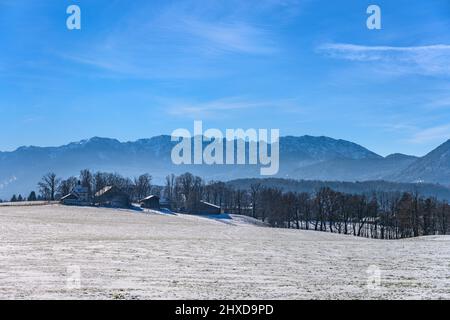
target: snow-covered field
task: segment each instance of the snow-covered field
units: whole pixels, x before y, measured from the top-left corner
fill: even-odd
[[[104,299],[281,299],[369,299],[439,298],[450,299],[450,237],[431,237],[394,241],[379,241],[327,233],[267,228],[253,224],[253,220],[235,216],[230,219],[219,220],[185,215],[165,215],[107,209],[64,207],[57,205],[29,207],[0,207],[0,298],[35,299],[49,298]],[[379,270],[380,282],[376,278]]]

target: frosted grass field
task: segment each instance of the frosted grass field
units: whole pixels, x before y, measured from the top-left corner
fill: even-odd
[[[278,299],[450,299],[450,236],[442,236],[390,241],[373,240],[327,233],[269,228],[254,224],[252,220],[239,217],[222,221],[187,215],[164,215],[122,210],[50,206],[0,207],[0,298],[25,299]],[[374,289],[367,288],[369,266],[377,266],[381,271],[381,284]]]

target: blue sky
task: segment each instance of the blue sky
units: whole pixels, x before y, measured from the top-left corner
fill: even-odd
[[[354,141],[382,155],[397,152],[422,155],[450,138],[450,2],[446,0],[421,1],[341,0],[230,0],[188,1],[60,0],[0,0],[0,150],[12,150],[22,145],[59,145],[95,136],[113,137],[123,141],[170,133],[179,127],[192,130],[194,120],[203,120],[205,128],[279,128],[282,135],[322,135]],[[70,31],[66,28],[66,7],[78,4],[82,12],[82,29]],[[382,30],[368,30],[366,9],[371,4],[380,5],[382,12]]]

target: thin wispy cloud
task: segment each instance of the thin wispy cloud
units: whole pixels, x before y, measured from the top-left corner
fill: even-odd
[[[185,117],[187,116],[194,119],[202,118],[223,117],[227,113],[234,111],[239,111],[251,109],[257,109],[258,112],[265,108],[275,108],[289,112],[293,110],[300,110],[295,100],[290,99],[271,101],[272,100],[262,101],[247,99],[243,97],[232,97],[202,102],[194,102],[176,101],[166,102],[164,107],[168,114],[175,116]]]
[[[151,14],[142,17],[142,12],[131,11],[126,13],[121,20],[108,35],[87,48],[82,48],[69,54],[65,53],[60,55],[65,59],[90,67],[94,67],[116,76],[140,78],[203,78],[230,72],[218,69],[218,59],[225,61],[231,61],[238,55],[244,58],[248,57],[273,54],[279,50],[274,36],[267,26],[256,23],[248,10],[241,11],[241,6],[231,9],[212,3],[208,5],[197,2],[183,1],[157,7],[151,6]]]
[[[417,126],[412,125],[407,123],[384,123],[382,124],[376,124],[375,126],[383,128],[383,130],[387,131],[388,132],[405,132],[415,130],[417,130]]]
[[[450,124],[446,125],[442,125],[424,129],[418,132],[413,135],[409,142],[418,144],[434,142],[443,142],[449,139],[450,139]]]
[[[14,176],[12,176],[12,177],[2,181],[0,181],[0,190],[4,189],[5,188],[9,185],[17,180],[18,179]]]
[[[224,115],[224,113],[232,111],[256,108],[263,108],[268,106],[268,103],[256,101],[245,100],[241,98],[227,98],[198,103],[184,102],[176,102],[169,105],[166,109],[169,114],[174,116],[189,117],[196,119],[200,117],[203,118],[210,118],[215,116]]]
[[[215,23],[189,19],[185,19],[177,30],[196,38],[194,44],[196,43],[201,47],[203,52],[230,53],[236,53],[258,55],[270,54],[276,51],[276,47],[274,42],[270,37],[269,32],[260,27],[253,26],[249,24],[241,22],[223,23]]]
[[[450,96],[447,96],[443,97],[439,97],[432,100],[434,101],[432,101],[426,105],[427,108],[431,110],[440,109],[449,109],[450,111]]]
[[[366,62],[375,63],[385,71],[393,73],[407,73],[429,75],[450,75],[450,45],[443,44],[423,46],[410,46],[406,47],[388,46],[369,46],[340,43],[331,43],[319,46],[318,51],[332,58],[341,59],[358,62]]]

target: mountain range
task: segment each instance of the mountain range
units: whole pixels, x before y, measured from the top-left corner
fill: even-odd
[[[144,173],[150,173],[154,179],[154,183],[162,184],[166,175],[171,173],[178,174],[188,171],[203,177],[207,180],[228,180],[259,177],[259,166],[251,165],[174,165],[171,160],[171,151],[176,142],[172,142],[170,136],[163,135],[147,139],[143,139],[132,142],[121,142],[115,139],[97,137],[57,147],[21,147],[11,152],[0,152],[0,198],[8,198],[14,193],[26,194],[36,189],[36,184],[44,174],[51,171],[62,177],[78,175],[79,171],[86,168],[96,171],[117,172],[127,176],[134,176]],[[446,186],[450,185],[450,140],[440,146],[423,157],[418,157],[401,154],[394,154],[383,157],[353,142],[324,137],[303,136],[299,137],[287,136],[280,138],[280,169],[276,177],[281,178],[310,180],[345,181],[351,182],[381,180],[397,182],[442,184]]]

